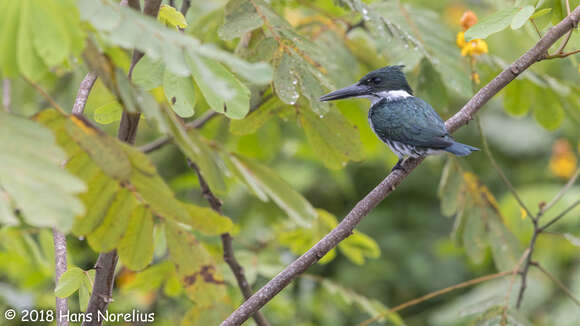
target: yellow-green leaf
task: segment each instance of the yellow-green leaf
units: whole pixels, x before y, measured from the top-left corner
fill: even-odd
[[[143,205],[139,205],[132,213],[129,220],[128,226],[125,233],[118,246],[118,251],[120,259],[125,266],[132,270],[140,270],[147,266],[152,261],[154,249],[153,229],[154,225],[152,213]]]
[[[186,20],[182,13],[174,8],[168,5],[161,5],[157,18],[161,22],[170,27],[178,29],[185,29],[188,25]]]

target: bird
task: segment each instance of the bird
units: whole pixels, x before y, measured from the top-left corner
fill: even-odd
[[[413,95],[413,91],[409,84],[403,71],[404,65],[390,65],[370,72],[360,79],[357,83],[329,93],[320,97],[320,101],[330,101],[351,98],[365,98],[371,101],[371,106],[368,112],[368,120],[371,128],[380,140],[387,144],[398,157],[397,163],[393,166],[392,171],[399,169],[404,171],[403,162],[408,157],[416,158],[448,152],[457,156],[465,156],[480,149],[455,141],[450,135],[443,120],[437,113],[432,106],[420,98]]]

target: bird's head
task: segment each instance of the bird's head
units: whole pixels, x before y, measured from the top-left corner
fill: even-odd
[[[373,101],[384,97],[389,97],[389,94],[396,94],[403,97],[412,95],[413,92],[407,81],[402,69],[404,65],[393,65],[384,67],[370,72],[360,79],[357,83],[332,92],[325,95],[320,98],[321,101],[328,101],[356,97],[362,97],[369,98]]]

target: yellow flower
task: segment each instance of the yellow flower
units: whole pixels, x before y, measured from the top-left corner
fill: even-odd
[[[478,22],[478,19],[476,15],[473,11],[467,10],[469,11],[464,12],[460,20],[460,23],[463,28],[464,31],[468,29],[474,25]]]
[[[456,43],[459,48],[462,49],[466,44],[464,34],[464,32],[459,32],[457,35],[456,39]]]
[[[550,171],[555,175],[561,178],[569,179],[572,176],[576,169],[577,163],[577,159],[574,153],[570,144],[567,140],[563,139],[558,139],[554,144],[552,148],[552,156],[550,160],[549,167]]]
[[[476,84],[480,84],[480,77],[478,73],[473,73],[471,76],[471,78],[474,82]]]
[[[478,39],[476,39],[466,43],[461,49],[461,52],[462,56],[471,56],[478,55],[486,53],[488,53],[488,48],[487,44],[484,40]]]

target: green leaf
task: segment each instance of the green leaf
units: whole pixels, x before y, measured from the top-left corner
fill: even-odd
[[[457,212],[462,201],[461,191],[462,181],[461,174],[457,172],[457,163],[455,159],[449,159],[444,167],[441,177],[438,189],[438,196],[441,200],[441,211],[444,216],[451,217]]]
[[[285,181],[280,178],[276,172],[264,165],[250,159],[236,155],[231,157],[232,162],[249,184],[253,184],[269,197],[295,221],[299,224],[305,226],[316,217],[316,212],[310,203],[288,185]]]
[[[194,112],[195,98],[195,90],[192,78],[190,77],[180,77],[167,70],[165,70],[163,81],[163,87],[166,98],[174,112],[182,118],[187,118],[193,116]]]
[[[48,0],[38,3],[31,7],[31,14],[32,21],[36,28],[34,28],[33,39],[34,46],[40,57],[49,67],[57,65],[66,60],[70,52],[71,44],[72,40],[65,20],[59,17],[62,13],[62,8],[58,8],[53,1]]]
[[[515,15],[519,12],[519,8],[507,8],[498,11],[493,14],[486,17],[482,19],[475,25],[468,29],[465,33],[465,37],[466,41],[470,41],[474,39],[484,39],[490,35],[498,32],[508,27],[512,21]]]
[[[570,233],[565,233],[564,236],[570,243],[576,247],[580,247],[580,237],[578,237]]]
[[[487,224],[489,229],[488,234],[488,238],[489,244],[492,250],[493,259],[498,270],[502,271],[511,270],[517,264],[522,252],[520,245],[517,239],[509,229],[507,229],[500,215],[499,218],[490,218]]]
[[[440,74],[435,69],[430,61],[423,57],[420,64],[420,71],[417,82],[418,95],[417,96],[422,98],[429,103],[439,112],[446,110],[449,101],[447,92]]]
[[[132,213],[129,220],[128,226],[118,246],[118,251],[120,259],[126,267],[132,270],[140,270],[147,266],[152,261],[154,250],[154,239],[153,230],[154,224],[151,212],[143,205],[139,205]]]
[[[527,114],[532,105],[533,96],[531,96],[535,88],[529,87],[528,82],[520,80],[515,80],[506,86],[503,98],[503,104],[506,111],[512,115],[517,116],[522,116]]]
[[[282,57],[276,68],[274,75],[274,88],[278,97],[284,102],[291,105],[295,105],[299,97],[298,88],[298,79],[296,73],[292,67],[295,63],[290,55],[283,53]]]
[[[185,18],[181,12],[172,7],[168,5],[161,5],[159,11],[157,18],[161,22],[168,26],[177,29],[184,29],[188,26]]]
[[[380,248],[376,242],[373,239],[366,235],[358,232],[355,233],[340,243],[338,247],[341,252],[350,260],[354,263],[358,265],[363,265],[365,261],[365,258],[376,258],[380,257]]]
[[[226,302],[218,302],[208,307],[203,307],[195,306],[187,311],[181,322],[180,326],[196,326],[217,325],[227,318],[232,311],[231,305]]]
[[[34,36],[33,23],[33,18],[30,14],[30,8],[36,5],[29,1],[22,1],[20,13],[20,21],[17,40],[17,55],[16,59],[18,68],[21,73],[22,74],[33,81],[39,81],[48,71],[48,69],[41,57],[39,55],[34,47],[32,34]]]
[[[280,108],[279,103],[275,98],[271,98],[264,103],[261,107],[256,110],[252,112],[243,119],[237,120],[230,120],[230,124],[229,128],[231,133],[237,135],[242,135],[253,134],[258,130],[271,118],[276,115],[277,112]]]
[[[195,238],[191,233],[174,223],[167,221],[165,224],[166,235],[170,256],[176,267],[177,273],[181,281],[185,288],[186,296],[200,306],[207,306],[222,301],[226,293],[226,288],[223,278],[217,269],[211,257],[207,251]]]
[[[562,1],[563,0],[553,0],[549,2],[551,2],[553,7],[551,18],[552,25],[556,25],[565,18],[566,14],[566,12],[563,6]]]
[[[533,19],[541,17],[551,12],[552,10],[552,8],[545,8],[538,10],[531,16],[530,15],[530,19]]]
[[[123,107],[116,101],[112,101],[108,103],[103,105],[96,108],[93,115],[94,120],[98,123],[103,124],[109,124],[120,120],[123,112]]]
[[[67,158],[65,153],[57,144],[55,138],[50,130],[39,124],[22,118],[7,114],[2,111],[0,115],[0,187],[6,193],[0,193],[4,197],[3,202],[7,203],[5,195],[8,194],[11,203],[8,207],[18,208],[25,221],[31,225],[41,227],[55,227],[62,231],[68,231],[71,227],[74,216],[84,213],[84,207],[76,195],[86,190],[84,183],[61,167]],[[5,218],[14,223],[14,219],[5,214]]]
[[[237,79],[224,67],[216,61],[206,58],[195,56],[192,55],[188,65],[192,71],[195,80],[210,107],[217,112],[222,113],[231,118],[240,119],[244,117],[249,110],[250,90]]]
[[[145,56],[140,60],[138,61],[133,70],[132,75],[132,80],[134,84],[146,90],[150,90],[162,85],[164,76],[165,66],[161,60],[153,61],[149,56]]]
[[[175,268],[173,264],[169,261],[165,261],[158,264],[153,265],[142,271],[136,274],[136,277],[132,280],[125,286],[122,289],[123,291],[134,290],[150,291],[158,289],[166,279],[168,279],[172,273],[175,273]]]
[[[116,195],[114,200],[111,204],[101,224],[92,232],[87,237],[88,243],[96,252],[107,252],[117,247],[118,244],[126,230],[129,222],[130,217],[137,204],[137,201],[133,194],[127,189],[121,189]]]
[[[185,204],[186,208],[190,216],[190,220],[184,223],[191,226],[196,230],[208,235],[219,235],[233,230],[234,224],[229,218],[219,214],[212,209],[207,207],[202,207],[190,204]]]
[[[82,280],[81,285],[79,289],[79,301],[80,311],[86,311],[88,304],[91,295],[95,277],[95,269],[85,272],[85,276]]]
[[[486,250],[488,246],[486,235],[485,224],[483,219],[487,217],[482,214],[482,210],[469,203],[464,210],[465,227],[463,231],[463,237],[462,242],[468,256],[474,263],[481,264],[485,258]]]
[[[54,291],[55,295],[60,298],[65,298],[71,295],[80,288],[85,277],[85,272],[81,269],[77,267],[73,267],[68,269],[62,274]]]
[[[13,49],[10,51],[4,51],[0,57],[0,65],[3,75],[7,77],[13,77],[18,74],[17,59],[17,47],[20,15],[19,14],[20,8],[23,1],[4,1],[3,11],[4,15],[3,19],[0,19],[0,48],[5,49]]]
[[[258,28],[264,24],[262,19],[250,1],[244,0],[232,0],[227,3],[224,10],[225,12],[224,24],[219,28],[218,33],[221,38],[225,40],[230,40],[234,38],[239,37],[252,30]]]
[[[78,236],[85,235],[93,231],[104,219],[110,206],[114,200],[116,195],[119,191],[119,186],[114,180],[101,173],[100,173],[87,183],[89,191],[81,195],[81,198],[85,206],[90,208],[84,216],[77,216],[72,228],[73,233]]]
[[[345,166],[348,160],[359,161],[364,158],[363,146],[355,126],[351,125],[342,115],[338,110],[332,110],[322,117],[317,115],[312,111],[307,109],[305,110],[300,110],[300,120],[312,149],[318,158],[323,161],[326,166],[333,169],[339,169]]]
[[[536,101],[533,105],[533,110],[534,118],[546,129],[550,131],[556,130],[560,126],[564,119],[564,111],[561,104],[558,96],[554,92],[550,90],[544,89],[542,95],[542,96],[537,97]]]
[[[9,226],[19,225],[19,221],[14,214],[14,209],[12,201],[10,199],[8,194],[0,187],[0,224],[4,225]]]
[[[534,6],[529,5],[522,8],[521,8],[513,18],[511,24],[511,29],[515,30],[521,28],[528,20],[531,17],[535,10]]]
[[[131,9],[122,7],[109,0],[79,0],[78,5],[82,18],[90,22],[98,30],[102,32],[102,36],[109,42],[127,48],[135,48],[141,51],[155,61],[160,59],[170,71],[179,76],[198,75],[198,71],[191,71],[186,62],[186,58],[201,57],[223,63],[234,72],[250,82],[258,84],[266,84],[271,80],[272,74],[271,67],[265,63],[249,63],[236,57],[232,54],[217,48],[209,44],[203,44],[198,40],[174,30],[168,29],[154,19]],[[142,35],[155,35],[156,37],[143,38]],[[229,78],[227,78],[220,83],[229,83]],[[231,89],[232,94],[238,88]]]
[[[117,140],[111,137],[95,127],[85,118],[82,116],[71,115],[66,125],[67,131],[79,146],[85,150],[97,165],[108,175],[113,178],[119,180],[127,180],[131,172],[131,165],[126,155],[119,146]]]

